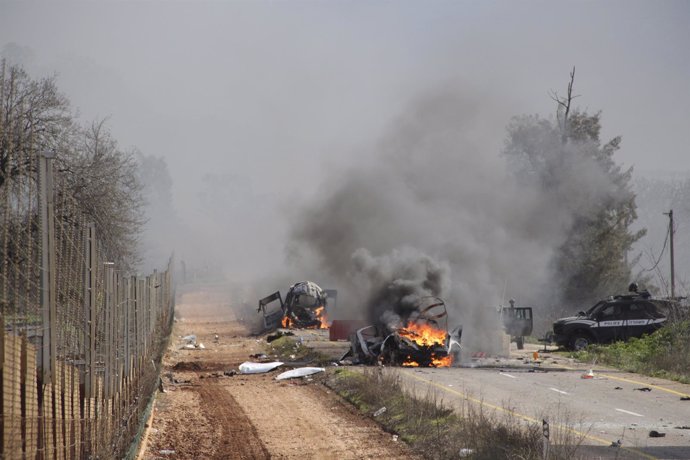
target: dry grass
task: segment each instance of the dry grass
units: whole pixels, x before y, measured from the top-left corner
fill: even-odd
[[[673,379],[685,383],[690,383],[690,318],[683,321],[675,321],[650,335],[638,339],[634,338],[626,342],[619,342],[609,345],[603,345],[593,346],[582,352],[574,353],[573,356],[585,362],[595,361],[606,364],[628,371],[659,377]]]
[[[427,390],[423,395],[415,394],[404,390],[399,374],[394,370],[376,368],[360,372],[342,368],[329,375],[326,384],[364,413],[371,415],[384,406],[386,411],[374,418],[388,431],[398,435],[422,457],[429,459],[455,459],[461,457],[477,459],[543,459],[542,424],[530,423],[506,413],[500,414],[493,410],[487,411],[482,406],[466,401],[458,408],[450,408],[434,390]],[[560,419],[561,423],[552,424],[551,437],[553,444],[549,453],[549,459],[577,459],[577,450],[582,439],[567,428],[570,424],[562,422],[564,414],[555,414],[554,420]]]

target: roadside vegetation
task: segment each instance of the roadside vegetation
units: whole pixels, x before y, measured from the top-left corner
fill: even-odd
[[[304,345],[292,335],[283,335],[268,343],[266,347],[266,354],[278,360],[293,363],[300,363],[306,365],[326,365],[334,360]]]
[[[582,361],[597,362],[615,367],[626,371],[675,380],[685,383],[690,383],[690,319],[674,322],[650,335],[631,339],[626,342],[619,342],[609,345],[593,345],[582,351],[573,353],[573,357]]]
[[[329,374],[325,384],[356,407],[360,411],[371,416],[389,432],[408,444],[421,457],[427,459],[455,459],[464,457],[475,459],[543,459],[542,428],[540,423],[528,423],[514,415],[502,415],[492,410],[488,411],[467,399],[460,408],[449,407],[434,390],[421,395],[404,390],[400,376],[395,370],[378,368],[359,370],[340,368]],[[552,437],[560,446],[551,448],[549,458],[555,459],[577,458],[576,450],[579,443],[568,431],[560,429],[557,434],[552,431]]]

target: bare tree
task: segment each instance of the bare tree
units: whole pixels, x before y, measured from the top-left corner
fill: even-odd
[[[575,67],[574,65],[570,74],[570,79],[568,83],[566,97],[559,97],[557,91],[551,91],[550,94],[551,98],[557,103],[557,118],[561,133],[561,140],[563,144],[568,140],[568,133],[569,125],[568,127],[569,116],[573,99],[578,97],[581,95],[573,95],[573,87],[575,75]]]
[[[10,65],[3,59],[0,63],[0,188],[7,181],[21,174],[27,174],[30,170],[35,153],[46,150],[65,151],[75,127],[68,99],[58,91],[54,76],[33,81],[20,66]]]
[[[87,128],[82,130],[71,155],[64,161],[63,166],[69,173],[70,192],[79,203],[81,210],[96,223],[97,232],[107,245],[113,259],[122,267],[133,268],[139,261],[137,254],[137,239],[144,223],[142,189],[137,172],[138,164],[135,157],[136,152],[121,151],[106,126],[106,119],[91,123]]]

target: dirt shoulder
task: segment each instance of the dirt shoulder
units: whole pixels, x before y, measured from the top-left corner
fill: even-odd
[[[140,458],[146,459],[247,458],[312,459],[413,458],[404,443],[394,441],[392,435],[383,431],[371,420],[358,414],[350,405],[319,383],[319,379],[274,381],[275,373],[260,375],[228,375],[253,354],[264,351],[263,340],[248,336],[247,331],[235,318],[225,292],[207,287],[202,291],[184,293],[178,303],[179,319],[175,326],[170,346],[164,359],[163,384],[166,393],[158,393],[145,447]],[[184,349],[183,336],[195,334],[197,344],[204,344],[204,349]]]

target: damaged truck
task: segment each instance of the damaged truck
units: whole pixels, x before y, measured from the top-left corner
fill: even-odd
[[[415,367],[446,367],[451,365],[454,356],[459,356],[462,328],[458,327],[449,333],[447,322],[447,313],[445,302],[437,297],[424,297],[419,299],[416,310],[405,319],[401,319],[398,324],[374,324],[358,329],[351,337],[351,349],[342,357],[352,359],[353,363],[364,364],[380,364],[396,366]]]
[[[265,330],[274,330],[279,327],[291,328],[306,328],[323,329],[328,328],[327,313],[330,309],[334,308],[337,300],[337,291],[332,289],[323,289],[312,281],[302,281],[292,285],[287,292],[284,301],[279,290],[259,300],[258,311],[263,314]],[[277,308],[270,307],[276,302],[278,303]]]

